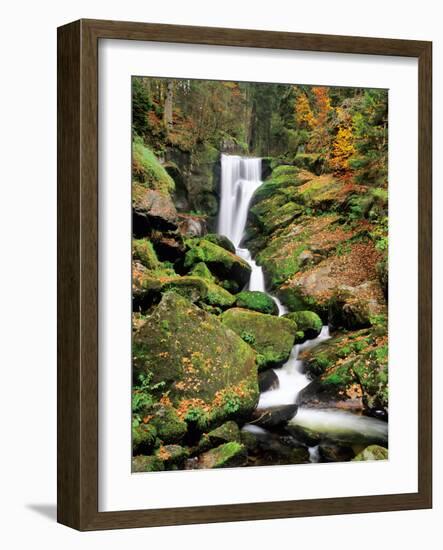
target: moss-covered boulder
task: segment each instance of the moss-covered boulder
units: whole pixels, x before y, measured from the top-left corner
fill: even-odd
[[[274,300],[266,293],[258,291],[242,291],[236,295],[236,299],[235,303],[236,307],[247,309],[271,315],[278,315],[278,307]]]
[[[204,453],[199,457],[198,468],[204,469],[211,468],[220,468],[245,466],[247,461],[247,452],[245,446],[235,440],[221,445]]]
[[[160,460],[164,465],[164,469],[169,470],[182,469],[183,465],[185,461],[189,456],[189,452],[187,448],[179,445],[169,444],[171,445],[163,445],[159,447],[156,451],[154,456]]]
[[[387,460],[389,457],[389,453],[387,448],[377,445],[371,445],[367,447],[353,458],[353,461],[364,461],[383,460]]]
[[[315,312],[309,311],[298,311],[296,312],[292,312],[284,315],[284,317],[289,319],[295,322],[297,326],[298,331],[303,331],[305,339],[313,339],[317,337],[320,333],[322,329],[323,324],[321,319]]]
[[[384,411],[387,415],[388,405],[388,350],[386,333],[380,334],[376,328],[340,335],[302,353],[300,357],[304,362],[307,373],[316,378],[299,393],[298,400],[299,405],[324,408],[337,407],[352,410],[364,410],[366,414],[371,414],[375,411]]]
[[[172,290],[185,297],[192,302],[197,303],[205,303],[212,306],[217,306],[223,309],[231,307],[235,301],[235,297],[226,290],[218,285],[200,277],[196,276],[184,276],[179,278],[175,278],[163,285],[162,290],[165,292]]]
[[[206,280],[211,282],[215,282],[216,280],[214,276],[210,271],[206,264],[204,262],[200,262],[196,264],[195,264],[191,270],[189,271],[189,275],[194,276],[200,277]]]
[[[199,451],[202,452],[225,443],[235,441],[240,443],[241,437],[240,429],[235,421],[229,421],[203,435],[199,442],[198,447]]]
[[[226,420],[247,418],[255,407],[258,400],[258,391],[256,357],[253,349],[216,317],[207,313],[179,294],[169,291],[164,294],[161,301],[152,311],[141,328],[134,336],[134,347],[137,351],[133,357],[134,374],[143,373],[152,377],[152,386],[162,382],[162,387],[153,392],[158,398],[166,394],[171,402],[177,409],[181,419],[203,431],[209,427],[218,425]]]
[[[142,413],[144,424],[144,429],[150,428],[155,430],[158,439],[162,444],[180,443],[185,435],[187,430],[187,426],[183,419],[179,416],[178,411],[172,405],[161,403],[156,403],[146,408]]]
[[[202,239],[186,253],[185,257],[184,266],[189,269],[199,262],[203,262],[209,267],[210,271],[220,279],[232,279],[242,286],[248,282],[251,272],[251,268],[245,260],[234,254],[226,250],[220,246],[204,239]]]
[[[135,473],[161,471],[165,471],[165,466],[162,460],[160,460],[157,456],[151,455],[147,456],[143,455],[137,455],[132,460],[132,472]]]
[[[141,423],[139,424],[134,424],[132,428],[132,445],[134,454],[143,454],[147,455],[153,450],[156,444],[157,438],[157,431],[154,425]]]
[[[149,270],[158,270],[161,266],[156,253],[152,244],[148,239],[133,239],[132,244],[132,256],[133,260],[138,261]]]
[[[213,233],[209,233],[204,236],[204,239],[217,245],[234,254],[236,251],[235,246],[229,238],[223,235]]]
[[[255,349],[259,355],[259,363],[261,368],[265,368],[280,365],[287,360],[293,347],[297,328],[294,322],[288,319],[260,313],[240,308],[231,308],[222,314],[221,318],[224,325],[230,328]]]

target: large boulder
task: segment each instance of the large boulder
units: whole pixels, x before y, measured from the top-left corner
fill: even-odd
[[[294,344],[295,336],[297,328],[294,322],[288,319],[260,313],[240,308],[231,308],[223,313],[221,317],[224,324],[235,332],[254,349],[256,350],[259,355],[258,360],[261,368],[265,368],[280,365],[288,359]]]
[[[212,233],[209,233],[204,236],[204,239],[213,243],[217,245],[234,254],[235,254],[236,250],[234,245],[230,239],[224,235]]]
[[[304,362],[306,372],[312,377],[317,377],[301,391],[298,397],[299,405],[322,408],[335,407],[353,410],[362,410],[368,415],[380,417],[387,417],[388,409],[388,350],[386,328],[380,325],[369,329],[346,333],[335,337],[303,352],[300,357]]]
[[[184,264],[185,268],[189,269],[199,262],[203,262],[209,267],[210,271],[220,279],[231,279],[237,282],[240,286],[244,286],[249,280],[251,272],[251,268],[245,260],[218,245],[204,239],[202,239],[186,253]]]
[[[142,237],[150,234],[153,229],[160,230],[177,230],[177,212],[171,197],[167,192],[147,188],[140,184],[133,184],[132,202],[133,224],[133,231],[136,236]]]
[[[386,312],[386,308],[381,295],[381,289],[378,281],[368,281],[356,287],[342,286],[335,290],[329,302],[329,313],[328,320],[332,328],[352,330],[368,327],[372,324],[372,318]]]
[[[206,469],[245,466],[247,461],[247,452],[245,446],[235,440],[221,445],[202,454],[199,458],[197,467],[200,469]]]
[[[266,409],[257,409],[254,413],[252,422],[250,423],[266,429],[275,429],[284,426],[297,414],[298,406],[294,404],[289,404],[287,405],[283,405],[265,408]]]
[[[163,291],[173,290],[177,293],[196,303],[205,303],[211,306],[215,306],[224,309],[231,307],[235,301],[235,297],[223,288],[207,279],[196,276],[184,276],[179,278],[175,278],[163,285]]]
[[[295,312],[292,312],[284,315],[284,317],[289,319],[295,322],[297,326],[298,331],[303,331],[305,339],[313,339],[317,337],[320,333],[322,329],[323,324],[321,319],[315,312],[307,311],[299,311]]]
[[[135,377],[141,373],[149,376],[155,394],[159,399],[163,394],[175,406],[181,419],[202,431],[211,426],[216,426],[226,420],[247,418],[255,408],[258,398],[256,355],[250,346],[216,317],[207,313],[182,296],[172,291],[164,293],[161,301],[152,311],[139,331],[134,334],[134,351],[133,364]]]
[[[262,313],[273,315],[278,315],[278,306],[271,296],[263,292],[257,291],[242,291],[236,295],[236,299],[235,303],[236,307],[243,308]]]

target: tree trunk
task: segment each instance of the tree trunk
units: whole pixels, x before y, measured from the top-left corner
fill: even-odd
[[[166,95],[164,105],[164,122],[166,129],[168,135],[172,128],[173,122],[173,91],[174,87],[173,85],[173,81],[168,81]]]

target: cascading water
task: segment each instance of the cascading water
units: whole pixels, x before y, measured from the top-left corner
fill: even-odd
[[[222,169],[221,178],[221,197],[218,224],[218,232],[231,240],[236,248],[236,254],[246,260],[252,268],[248,290],[266,292],[263,270],[253,259],[249,250],[241,247],[251,200],[255,192],[262,183],[261,176],[261,159],[236,156],[223,154],[221,160]],[[301,407],[290,423],[306,427],[325,434],[350,433],[356,433],[387,440],[387,424],[378,420],[342,411],[318,410]],[[296,403],[301,390],[312,381],[304,374],[302,361],[298,359],[300,352],[317,345],[330,338],[328,326],[324,326],[319,336],[300,345],[295,345],[287,362],[275,372],[279,380],[279,387],[261,394],[257,409]],[[277,305],[280,317],[288,311],[278,298],[272,296]],[[309,450],[312,462],[318,462],[318,448],[313,446]],[[267,431],[252,425],[246,425],[245,430],[260,430],[263,434]]]
[[[221,160],[222,169],[220,209],[218,223],[218,232],[231,240],[236,248],[236,254],[244,259],[252,268],[248,289],[252,291],[258,291],[265,292],[265,282],[262,268],[252,258],[248,249],[240,246],[243,239],[251,200],[255,192],[262,183],[261,176],[262,169],[261,164],[261,158],[248,158],[223,154]],[[283,315],[287,311],[278,298],[273,297],[279,309],[279,315]]]

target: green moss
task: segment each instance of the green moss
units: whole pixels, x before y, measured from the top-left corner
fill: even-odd
[[[138,453],[148,454],[152,451],[156,443],[157,435],[157,431],[154,425],[148,424],[138,423],[138,420],[132,427],[132,443],[134,454],[140,454]]]
[[[243,291],[236,295],[236,299],[235,305],[238,307],[273,315],[278,315],[278,308],[274,300],[266,293],[258,291]]]
[[[141,455],[139,456],[135,456],[132,460],[132,472],[135,473],[143,472],[164,471],[165,467],[163,462],[156,456],[145,456]]]
[[[133,141],[133,147],[132,151],[133,159],[133,171],[134,177],[148,188],[166,192],[173,192],[175,188],[175,184],[173,180],[169,175],[150,149],[145,146],[141,138],[136,137]]]
[[[211,233],[209,233],[204,236],[205,240],[217,245],[234,254],[235,254],[236,250],[234,245],[226,236],[218,234]]]
[[[155,251],[151,242],[147,239],[135,239],[132,241],[133,251],[133,259],[138,260],[148,269],[152,270],[156,270],[160,268],[161,264],[158,259]]]
[[[235,301],[235,297],[223,288],[203,278],[195,276],[185,276],[177,278],[165,283],[161,289],[165,292],[172,290],[194,303],[205,303],[211,306],[218,306],[223,309],[233,305]]]
[[[297,324],[298,329],[304,332],[307,339],[312,339],[317,337],[320,333],[322,329],[323,324],[321,318],[315,312],[309,311],[295,311],[283,316],[293,321]]]
[[[179,443],[183,438],[187,430],[187,425],[178,415],[177,411],[174,407],[167,405],[163,405],[158,403],[150,408],[146,409],[145,413],[149,420],[149,425],[155,428],[157,433],[157,437],[165,444],[172,443]]]
[[[258,397],[257,368],[255,362],[255,352],[236,334],[230,330],[213,315],[208,314],[185,298],[174,292],[166,292],[158,306],[154,308],[134,338],[134,343],[139,351],[138,355],[134,359],[134,372],[152,372],[152,384],[161,381],[165,384],[158,397],[167,392],[172,404],[179,409],[181,418],[185,418],[187,414],[194,414],[202,418],[201,422],[197,419],[200,426],[207,415],[209,423],[222,422],[230,416],[232,406],[236,400],[237,409],[231,418],[247,416],[255,407]],[[168,321],[169,333],[162,331],[162,322]],[[162,437],[159,431],[158,437]]]
[[[250,343],[260,356],[259,361],[261,367],[276,365],[283,363],[289,356],[293,346],[297,329],[296,325],[290,320],[247,310],[239,308],[231,308],[222,314],[221,318],[223,323],[239,335],[247,333],[251,336]]]
[[[357,454],[353,461],[357,461],[386,460],[389,458],[388,454],[388,449],[384,447],[377,445],[370,445],[364,449],[364,450]]]
[[[215,282],[215,278],[211,273],[209,269],[205,263],[204,262],[200,262],[196,264],[195,264],[193,268],[190,270],[189,275],[196,276],[200,277],[211,282]]]
[[[200,458],[199,465],[202,468],[220,468],[240,466],[245,465],[247,458],[247,454],[246,447],[237,441],[233,441],[224,444],[203,454]]]
[[[204,262],[219,279],[231,279],[243,286],[250,278],[251,268],[247,262],[238,256],[209,241],[202,239],[186,253],[185,257],[184,266],[190,268],[200,262]]]

